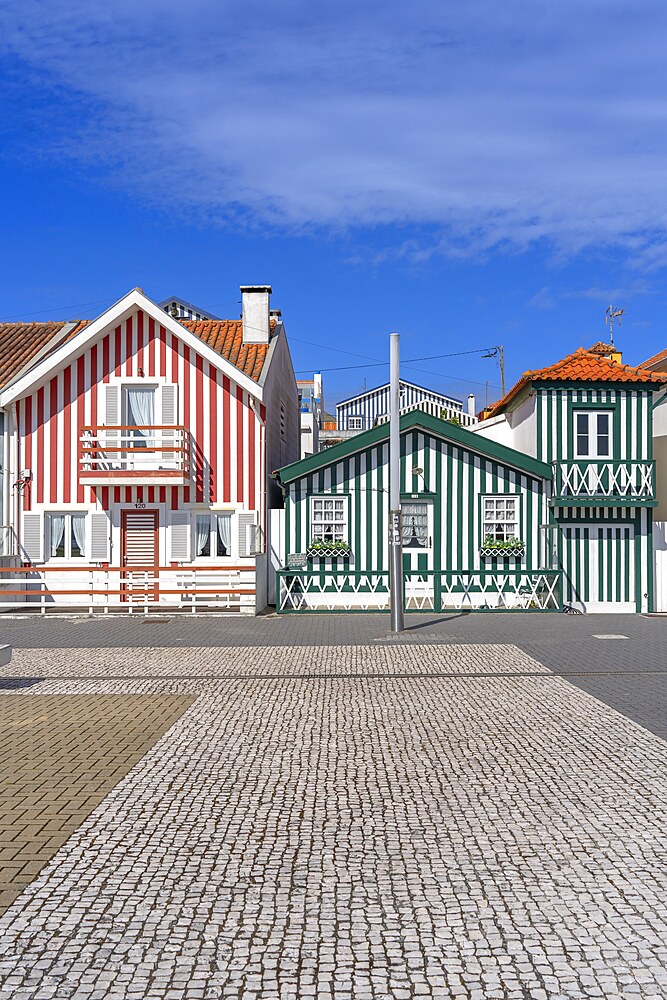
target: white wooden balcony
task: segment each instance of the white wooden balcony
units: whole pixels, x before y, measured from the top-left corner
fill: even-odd
[[[81,483],[88,485],[117,485],[126,483],[136,485],[188,485],[191,477],[191,447],[190,434],[183,425],[151,425],[139,426],[83,426],[79,442],[79,478]]]
[[[554,463],[554,504],[562,506],[655,506],[654,461],[572,461]]]

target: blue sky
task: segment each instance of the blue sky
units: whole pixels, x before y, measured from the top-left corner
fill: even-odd
[[[136,284],[156,299],[176,293],[223,316],[237,316],[239,284],[270,282],[285,320],[297,370],[324,369],[328,403],[382,380],[384,368],[325,371],[388,355],[388,332],[401,332],[403,358],[458,354],[405,369],[405,376],[458,395],[498,395],[496,362],[465,352],[503,343],[509,380],[605,336],[604,311],[610,301],[627,309],[617,340],[631,363],[667,347],[665,273],[667,266],[667,73],[664,54],[667,8],[664,2],[615,0],[517,0],[392,4],[342,0],[331,6],[292,2],[134,0],[6,0],[0,11],[0,171],[4,228],[0,318],[66,318],[95,314]]]

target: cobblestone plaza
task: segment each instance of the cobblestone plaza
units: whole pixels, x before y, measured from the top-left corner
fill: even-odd
[[[653,703],[630,698],[627,713],[612,682],[610,699],[593,695],[576,676],[553,669],[554,648],[543,659],[525,651],[535,640],[505,616],[492,634],[452,634],[452,623],[429,625],[400,642],[367,631],[336,643],[302,641],[265,642],[273,623],[262,622],[262,643],[255,646],[192,643],[195,627],[177,623],[172,645],[21,645],[2,674],[2,832],[3,914],[0,918],[0,996],[16,998],[268,998],[511,998],[511,1000],[667,997],[667,751]],[[664,623],[596,620],[585,625],[599,678],[632,655],[636,629],[653,630],[639,658],[660,689],[659,653]],[[626,640],[593,637],[631,632]],[[556,627],[585,631],[580,621]]]

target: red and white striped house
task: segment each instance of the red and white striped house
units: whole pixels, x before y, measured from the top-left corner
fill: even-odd
[[[259,611],[267,602],[266,534],[268,510],[283,503],[270,471],[299,458],[300,431],[297,389],[284,326],[270,308],[270,286],[244,286],[242,291],[242,320],[175,320],[137,288],[93,321],[64,324],[14,324],[3,332],[8,352],[0,365],[0,406],[4,413],[3,523],[11,528],[19,565],[10,579],[4,569],[3,602],[132,607],[157,603],[194,609],[205,604]]]

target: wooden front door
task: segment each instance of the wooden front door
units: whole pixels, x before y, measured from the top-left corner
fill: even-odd
[[[158,600],[158,543],[159,511],[154,509],[122,510],[121,515],[121,555],[123,572],[121,574],[121,600],[143,602],[148,595],[149,600]]]

